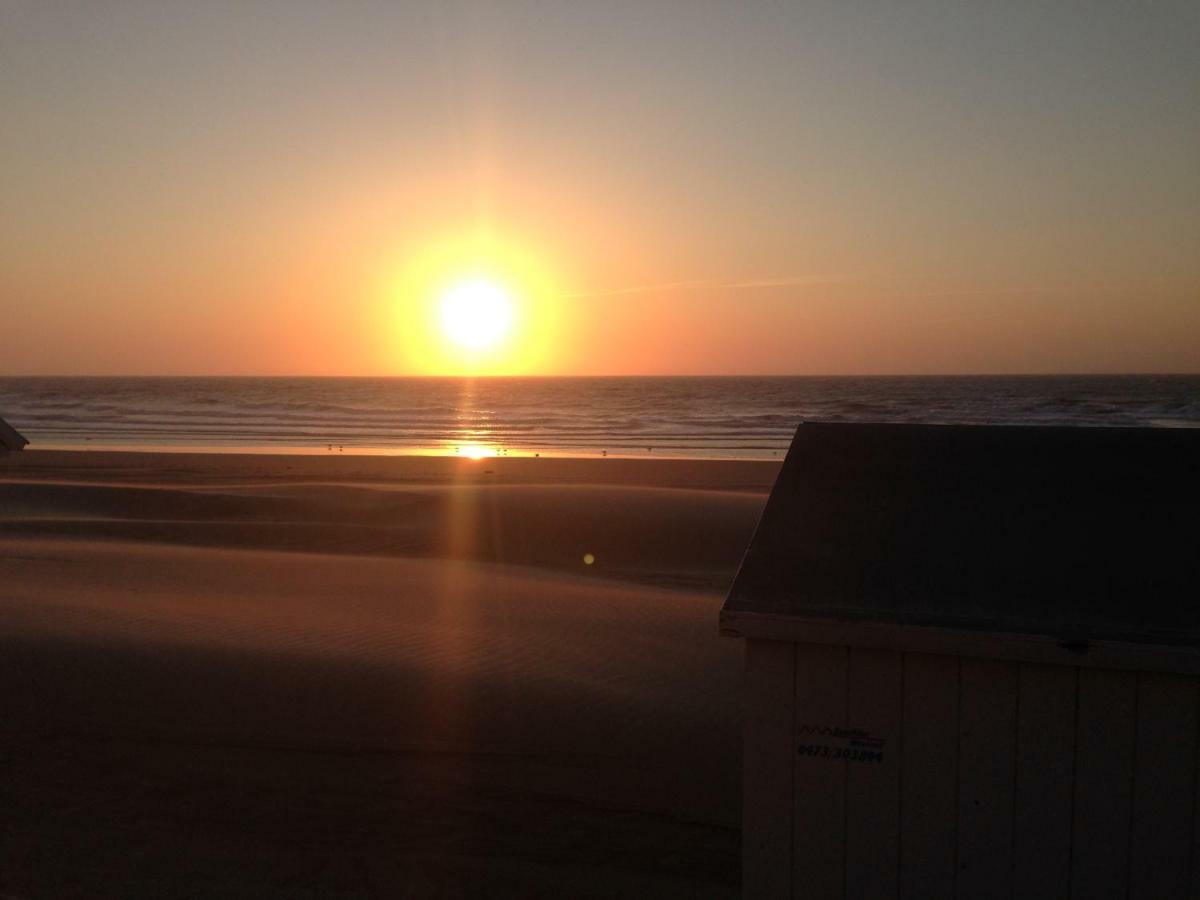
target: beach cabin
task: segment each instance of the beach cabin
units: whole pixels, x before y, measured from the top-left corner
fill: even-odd
[[[753,898],[1183,898],[1200,892],[1199,778],[1200,654],[1200,430],[832,424],[801,424],[720,616],[721,633],[745,640],[743,894]]]
[[[7,451],[18,451],[24,448],[30,442],[0,417],[0,452]]]

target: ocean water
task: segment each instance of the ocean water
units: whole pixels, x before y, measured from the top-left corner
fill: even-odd
[[[1200,427],[1200,376],[1085,376],[963,377],[682,377],[504,378],[0,377],[0,414],[27,436],[34,446],[467,454],[624,455],[781,458],[801,420],[954,423],[1058,424],[1097,426]]]

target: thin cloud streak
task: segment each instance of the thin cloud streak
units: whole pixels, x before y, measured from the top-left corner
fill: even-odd
[[[930,298],[1028,296],[1064,296],[1082,294],[1113,296],[1124,296],[1138,293],[1137,289],[1120,287],[1068,286],[1040,286],[973,288],[918,287],[914,285],[929,284],[929,278],[900,276],[895,278],[864,280],[878,290],[887,287],[894,293],[912,297]],[[692,279],[572,293],[560,295],[565,299],[584,299],[646,294],[684,288],[703,291],[722,290],[757,290],[793,287],[805,287],[853,281],[852,276],[838,275],[809,275],[770,277],[736,280]]]
[[[718,287],[719,283],[699,279],[630,286],[621,288],[604,289],[566,294],[562,295],[565,299],[577,299],[640,294],[657,292],[676,288],[687,287],[703,289]]]
[[[697,279],[649,284],[567,294],[563,295],[565,299],[579,299],[652,293],[681,288],[690,288],[700,290],[725,290],[766,289],[786,287],[801,287],[845,280],[840,276],[782,276],[747,279],[734,281]]]
[[[848,280],[845,276],[828,275],[824,276],[788,276],[769,278],[760,278],[728,283],[720,286],[733,289],[762,289],[784,287],[800,287],[837,282]]]

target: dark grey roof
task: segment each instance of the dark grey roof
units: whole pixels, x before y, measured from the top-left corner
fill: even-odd
[[[840,424],[801,424],[721,614],[728,631],[741,614],[762,614],[828,622],[875,622],[1089,639],[1109,639],[1200,647],[1200,430]]]
[[[0,450],[19,450],[29,443],[24,437],[1,418],[0,419]]]

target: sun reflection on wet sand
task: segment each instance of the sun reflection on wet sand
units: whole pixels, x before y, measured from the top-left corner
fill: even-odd
[[[475,460],[497,457],[498,451],[493,447],[475,444],[473,445],[462,445],[455,447],[455,454],[461,456]]]

